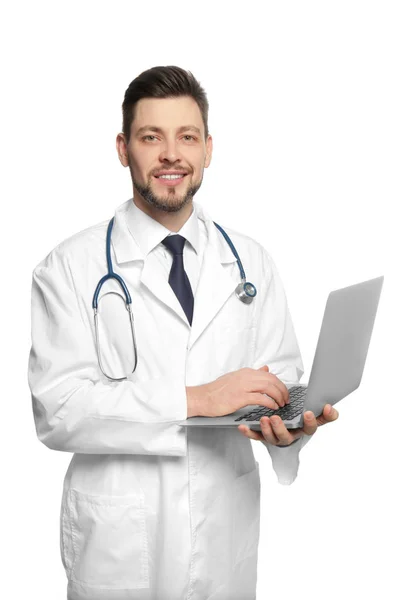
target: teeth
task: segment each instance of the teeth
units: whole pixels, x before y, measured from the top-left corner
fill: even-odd
[[[169,179],[176,179],[181,178],[184,176],[182,175],[162,175],[158,177],[160,178]]]

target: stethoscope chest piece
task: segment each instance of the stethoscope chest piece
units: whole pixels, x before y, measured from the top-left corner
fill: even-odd
[[[235,291],[236,296],[240,299],[243,303],[248,304],[252,303],[254,297],[256,296],[257,292],[255,285],[251,283],[244,280],[237,287]]]
[[[246,304],[251,304],[253,300],[257,293],[255,285],[249,282],[246,282],[246,277],[244,269],[239,256],[235,248],[233,243],[226,232],[225,232],[221,226],[214,222],[214,223],[217,228],[223,235],[237,261],[238,266],[240,271],[241,282],[234,291],[239,300]]]

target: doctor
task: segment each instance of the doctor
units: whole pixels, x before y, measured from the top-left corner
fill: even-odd
[[[250,440],[260,440],[269,451],[279,483],[290,485],[297,475],[300,451],[321,424],[337,419],[339,412],[327,405],[318,420],[309,412],[302,430],[288,431],[280,420],[262,418],[262,432],[251,432],[242,424],[236,429],[183,428],[178,422],[194,415],[224,415],[246,405],[283,406],[289,399],[285,382],[297,382],[304,370],[281,280],[269,253],[248,235],[226,228],[251,282],[257,286],[257,295],[249,305],[239,300],[234,292],[241,278],[236,259],[208,212],[193,199],[211,162],[212,140],[207,127],[208,104],[205,92],[189,71],[176,67],[155,67],[140,74],[128,87],[123,104],[123,133],[117,134],[117,152],[122,165],[130,169],[134,195],[115,210],[111,242],[111,255],[114,272],[122,277],[131,295],[137,358],[136,367],[132,333],[117,279],[106,280],[98,302],[98,338],[104,371],[113,371],[114,378],[104,374],[98,360],[92,301],[97,284],[107,272],[106,247],[108,219],[71,236],[52,250],[34,269],[32,280],[32,340],[28,375],[38,439],[51,449],[73,453],[64,481],[60,515],[60,551],[68,582],[68,600],[251,600],[255,599],[260,508],[260,479]],[[239,194],[246,166],[240,155],[233,153],[231,166]],[[172,180],[163,177],[175,173],[180,177]]]

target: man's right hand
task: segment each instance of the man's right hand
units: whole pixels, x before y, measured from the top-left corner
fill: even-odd
[[[224,374],[212,382],[198,386],[186,387],[188,400],[188,417],[197,416],[217,417],[230,414],[241,408],[251,405],[260,405],[276,410],[289,403],[289,392],[284,383],[271,373],[267,365],[258,369],[244,368]]]

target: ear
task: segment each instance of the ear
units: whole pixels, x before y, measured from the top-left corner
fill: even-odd
[[[206,142],[206,155],[204,167],[206,168],[210,165],[212,156],[213,147],[213,143],[212,136],[208,135],[208,138]]]
[[[116,147],[119,159],[121,163],[124,167],[127,167],[129,163],[128,164],[127,146],[124,134],[119,132],[116,138]]]

